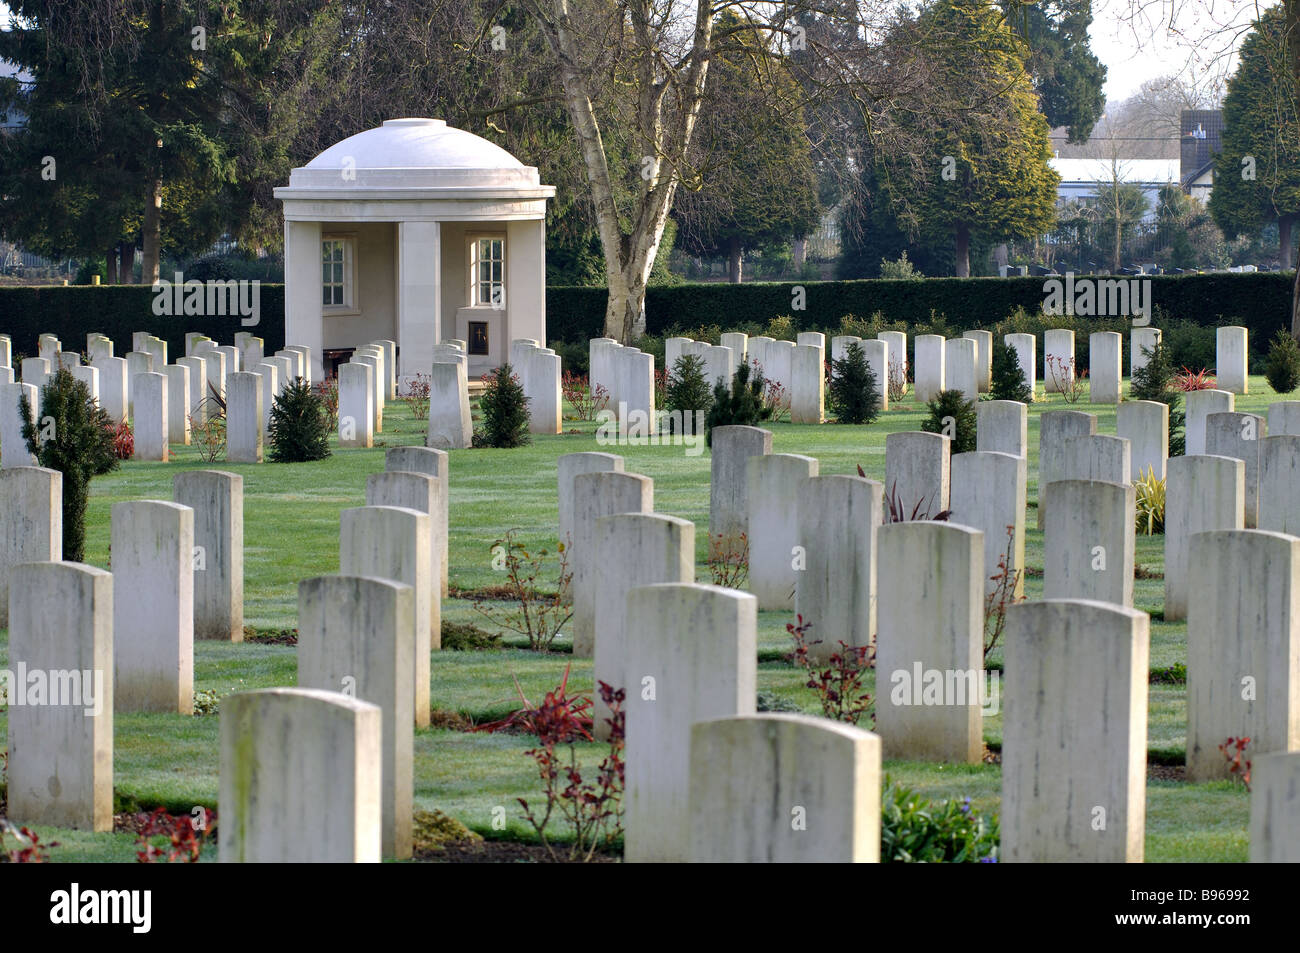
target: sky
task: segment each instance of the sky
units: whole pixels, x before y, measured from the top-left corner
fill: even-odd
[[[1276,3],[1223,0],[1093,0],[1094,21],[1088,35],[1093,52],[1107,67],[1106,100],[1116,102],[1132,95],[1145,81],[1178,73],[1200,79],[1217,70],[1229,76],[1235,65],[1234,51],[1253,20]]]
[[[1092,50],[1109,69],[1105,90],[1108,101],[1119,101],[1133,94],[1144,81],[1181,72],[1201,78],[1209,71],[1229,71],[1234,64],[1233,52],[1245,30],[1261,11],[1275,5],[1274,0],[1093,0],[1094,21],[1089,32]],[[0,0],[0,25],[8,22],[8,6]]]

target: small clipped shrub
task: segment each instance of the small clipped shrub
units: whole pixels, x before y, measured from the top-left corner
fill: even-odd
[[[697,355],[689,354],[680,357],[676,360],[668,378],[663,408],[671,413],[680,413],[684,432],[691,433],[697,410],[708,416],[713,402],[713,395],[706,379],[703,359]],[[677,419],[670,416],[668,420],[670,432],[676,427]]]
[[[1267,356],[1265,376],[1270,387],[1278,394],[1291,394],[1300,384],[1300,346],[1288,332],[1281,330],[1271,345]]]
[[[30,401],[25,393],[19,399],[19,411],[23,421],[22,436],[40,466],[62,473],[62,557],[66,562],[83,562],[85,553],[85,518],[91,478],[116,470],[120,465],[116,452],[116,427],[106,412],[99,408],[85,384],[74,377],[66,368],[61,367],[41,388],[41,418],[36,420]]]
[[[997,863],[1000,835],[997,817],[986,817],[971,807],[969,796],[962,801],[951,800],[935,802],[887,778],[882,797],[881,840],[880,861],[910,863]]]
[[[1180,456],[1185,453],[1185,412],[1181,410],[1182,395],[1176,386],[1178,372],[1164,343],[1157,343],[1154,349],[1143,347],[1142,352],[1148,359],[1147,364],[1131,374],[1129,399],[1155,401],[1167,404],[1169,408],[1169,457]]]
[[[271,460],[278,462],[305,462],[323,459],[331,455],[328,443],[330,425],[324,399],[300,378],[289,384],[276,398],[271,411],[268,438]]]
[[[487,388],[480,399],[483,425],[475,442],[477,446],[500,448],[514,448],[530,443],[528,408],[528,400],[517,377],[513,373],[511,366],[507,363],[502,365],[493,373],[486,375]]]
[[[921,425],[921,429],[926,432],[942,434],[951,437],[950,453],[954,455],[976,450],[977,415],[975,402],[967,399],[960,390],[944,390],[933,400],[928,403],[929,416]]]
[[[850,424],[870,424],[878,418],[881,404],[876,377],[858,342],[850,342],[842,358],[832,362],[832,374],[828,391],[829,403],[839,422]]]
[[[1000,343],[995,340],[992,350],[991,384],[990,391],[991,399],[1014,401],[1029,403],[1033,401],[1033,391],[1024,378],[1024,372],[1015,349],[1004,342]]]
[[[706,420],[706,443],[711,446],[712,429],[719,426],[738,425],[755,426],[771,417],[773,413],[773,407],[765,401],[765,380],[761,370],[749,363],[739,364],[734,374],[730,391],[720,382],[714,387],[713,398]]]

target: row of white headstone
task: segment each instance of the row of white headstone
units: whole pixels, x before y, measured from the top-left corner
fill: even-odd
[[[23,678],[22,699],[10,709],[10,816],[27,822],[94,830],[112,829],[112,718],[115,710],[192,714],[194,638],[242,641],[242,477],[218,471],[191,471],[175,476],[175,502],[148,500],[117,503],[112,512],[113,571],[62,561],[61,473],[21,466],[0,473],[0,602],[10,634],[10,669],[45,676],[48,687],[76,688],[75,697],[28,699]],[[447,588],[448,455],[437,449],[402,447],[386,453],[386,471],[367,478],[366,506],[342,511],[340,525],[340,576],[303,581],[299,594],[299,685],[346,692],[379,705],[384,714],[384,854],[410,857],[411,730],[429,723],[430,651],[440,647],[440,601]],[[302,763],[281,747],[274,765],[223,762],[223,802],[230,801],[232,818],[249,820],[232,856],[249,854],[269,860],[277,849],[313,852],[312,839],[294,837],[293,817],[270,824],[271,813],[286,806],[263,772],[292,774]],[[240,718],[240,701],[223,710],[223,739]],[[256,751],[266,725],[236,751]],[[252,775],[253,785],[227,785],[231,775]]]
[[[653,481],[622,470],[622,458],[607,454],[572,454],[559,460],[561,535],[573,542],[576,652],[594,654],[595,678],[628,689],[626,858],[632,860],[807,858],[798,850],[814,847],[823,859],[872,859],[844,853],[859,844],[848,821],[834,832],[839,848],[787,834],[783,817],[759,810],[800,775],[772,777],[772,766],[798,756],[791,750],[748,746],[788,730],[810,751],[832,739],[774,725],[701,729],[724,734],[707,742],[690,738],[694,722],[753,714],[753,619],[762,597],[694,585],[694,525],[653,511]],[[1133,530],[1131,489],[1097,481],[1059,480],[1052,505],[1064,514],[1048,528],[1052,584],[1043,602],[1018,605],[1009,611],[1005,653],[1003,852],[1007,860],[1141,860],[1146,743],[1147,616],[1127,606],[1076,593],[1095,566],[1096,528],[1076,528],[1087,508],[1112,505],[1119,489],[1119,517],[1094,521]],[[809,458],[770,454],[770,436],[753,428],[718,428],[712,453],[733,458],[715,471],[733,475],[743,467],[756,497],[765,476],[787,466],[799,481],[795,540],[767,544],[788,554],[807,549],[807,564],[791,572],[797,611],[832,637],[860,646],[876,633],[877,671],[915,681],[910,691],[877,693],[878,740],[858,739],[878,757],[978,762],[982,753],[984,532],[961,522],[910,521],[878,527],[884,487],[863,478],[802,476],[817,467]],[[1219,659],[1189,654],[1189,667],[1210,688],[1189,698],[1188,773],[1199,780],[1228,776],[1216,744],[1230,735],[1257,730],[1262,752],[1288,751],[1285,705],[1294,692],[1281,671],[1258,697],[1273,712],[1271,732],[1229,695],[1236,669],[1222,657],[1247,658],[1269,644],[1282,656],[1299,648],[1298,628],[1279,599],[1264,632],[1248,631],[1249,619],[1227,607],[1300,582],[1294,559],[1245,596],[1218,571],[1218,535],[1197,536],[1191,558],[1205,577],[1198,638],[1217,630]],[[1008,497],[1023,512],[1024,459],[993,450],[960,455],[1005,465],[1002,474],[970,488],[969,497]],[[1279,545],[1240,530],[1230,544],[1242,551],[1271,547],[1246,562],[1254,572]],[[851,811],[846,782],[835,817],[869,818],[879,807],[867,790]],[[1291,842],[1258,829],[1255,856],[1278,856]],[[930,700],[920,681],[935,671],[957,698]],[[719,744],[741,744],[739,771],[721,770],[734,764]],[[707,828],[729,831],[723,848]],[[772,520],[756,510],[750,526]]]
[[[217,401],[224,401],[228,462],[261,462],[274,400],[293,378],[310,381],[310,352],[303,346],[290,346],[265,358],[263,341],[247,332],[236,333],[234,345],[222,346],[197,331],[185,334],[186,356],[168,365],[168,343],[145,332],[134,332],[131,351],[122,358],[114,357],[114,341],[98,332],[87,334],[88,364],[82,364],[79,353],[62,350],[61,342],[51,334],[39,336],[40,357],[23,359],[21,380],[15,383],[0,369],[0,467],[31,466],[36,462],[22,440],[18,408],[20,396],[26,394],[39,420],[41,390],[55,369],[63,366],[86,385],[92,397],[114,422],[130,419],[134,441],[133,460],[168,461],[170,445],[190,445],[193,426],[205,424]]]

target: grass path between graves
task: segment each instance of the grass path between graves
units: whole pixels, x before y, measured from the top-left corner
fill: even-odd
[[[338,571],[339,512],[363,504],[366,475],[384,470],[384,447],[422,443],[424,428],[400,402],[385,410],[384,429],[373,449],[339,451],[323,462],[307,464],[205,464],[193,447],[176,448],[176,460],[168,464],[126,463],[120,471],[94,480],[87,522],[87,562],[107,569],[111,504],[130,499],[171,499],[171,477],[182,469],[213,466],[243,474],[245,485],[245,623],[259,629],[295,628],[298,581]],[[450,584],[467,590],[500,583],[490,564],[490,546],[505,530],[515,528],[527,546],[555,549],[556,459],[566,453],[599,449],[624,455],[627,470],[654,478],[655,510],[697,523],[697,579],[709,581],[706,557],[709,496],[709,455],[688,456],[681,447],[598,447],[593,424],[566,420],[564,435],[536,437],[531,446],[513,450],[468,449],[451,453]],[[505,807],[512,833],[528,835],[516,798],[534,798],[539,788],[526,737],[426,730],[415,733],[416,809],[439,808],[489,836],[493,808]],[[115,717],[115,791],[119,810],[217,805],[218,718],[120,714]],[[1191,785],[1152,779],[1147,788],[1146,860],[1245,862],[1249,797],[1241,785],[1230,782]],[[571,689],[592,690],[591,660],[513,650],[434,653],[430,694],[435,708],[484,717],[515,707],[514,678],[534,701],[557,683],[572,662]],[[854,474],[859,464],[870,478],[883,481],[885,435],[919,428],[925,412],[909,399],[869,426],[773,424],[773,451],[816,456],[822,474]],[[232,691],[296,684],[296,649],[290,645],[196,643],[195,690]],[[971,797],[976,808],[998,810],[1001,774],[997,765],[961,766],[889,761],[888,775],[932,798]],[[759,689],[818,714],[813,694],[780,655],[789,649],[785,612],[759,614]],[[1154,760],[1180,764],[1185,742],[1185,685],[1151,685],[1147,742]],[[1029,480],[1026,561],[1032,571],[1043,565],[1042,533],[1036,529],[1038,417],[1046,409],[1080,409],[1099,416],[1098,433],[1115,433],[1115,406],[1067,405],[1058,394],[1044,400],[1041,393],[1029,416]],[[37,828],[43,840],[57,840],[52,861],[135,861],[135,836]],[[1137,564],[1158,577],[1137,579],[1134,606],[1158,614],[1163,602],[1163,537],[1137,537]],[[1167,624],[1156,617],[1151,626],[1151,667],[1159,670],[1186,661],[1185,624]],[[1262,378],[1251,377],[1251,395],[1237,396],[1236,409],[1265,415],[1275,396]],[[444,600],[443,619],[495,629],[464,599]],[[1001,742],[1001,717],[985,718],[986,742]],[[1032,574],[1026,581],[1027,598],[1041,597],[1042,579]],[[587,745],[583,762],[594,766],[604,754],[601,746]],[[0,632],[0,668],[7,666],[8,632]],[[0,743],[7,743],[7,716],[0,711]]]

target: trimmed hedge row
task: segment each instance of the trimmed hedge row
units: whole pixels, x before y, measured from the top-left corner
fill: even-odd
[[[1009,278],[936,278],[919,281],[876,279],[809,283],[689,284],[650,287],[646,300],[647,333],[657,335],[673,330],[719,324],[724,330],[743,323],[764,324],[773,317],[792,315],[797,330],[834,331],[845,313],[867,318],[879,310],[887,321],[903,321],[910,325],[928,323],[932,310],[960,330],[988,326],[1005,318],[1019,306],[1032,314],[1040,310],[1045,300],[1044,277]],[[1214,274],[1150,277],[1153,303],[1165,319],[1184,320],[1207,326],[1238,324],[1249,328],[1253,339],[1273,339],[1278,329],[1289,327],[1293,273]],[[604,288],[547,288],[548,337],[573,341],[585,340],[602,333],[607,296]],[[805,309],[794,310],[794,296],[798,288],[805,290]]]
[[[652,287],[647,294],[647,332],[652,335],[704,326],[765,325],[771,318],[791,314],[797,330],[835,331],[846,313],[866,319],[879,310],[888,322],[901,321],[910,326],[929,323],[932,311],[957,330],[993,325],[1021,306],[1032,315],[1040,310],[1045,298],[1043,278],[943,278],[918,281],[879,280],[794,283],[690,284]],[[147,331],[168,341],[170,353],[183,353],[183,337],[187,331],[200,331],[223,343],[231,343],[236,332],[246,329],[263,338],[268,354],[284,346],[284,297],[283,284],[261,284],[259,325],[244,329],[238,317],[166,317],[153,314],[154,291],[148,286],[0,287],[0,332],[12,336],[15,355],[35,355],[39,333],[53,333],[69,346],[82,350],[87,332],[96,330],[113,338],[118,353],[126,353],[134,331]],[[1218,274],[1149,277],[1157,321],[1184,321],[1209,327],[1236,323],[1250,328],[1253,352],[1289,326],[1292,280],[1290,273]],[[547,292],[548,340],[582,342],[602,334],[607,294],[604,288],[548,287]],[[793,308],[799,288],[806,295],[802,311]]]
[[[191,331],[202,332],[222,344],[233,344],[235,332],[248,331],[263,339],[267,355],[284,347],[284,286],[280,284],[261,284],[259,290],[259,319],[256,325],[244,327],[239,316],[158,316],[153,311],[155,292],[148,285],[92,286],[32,286],[0,287],[0,333],[11,336],[14,359],[37,355],[39,335],[46,333],[55,334],[66,349],[85,352],[87,332],[99,332],[113,339],[117,356],[130,352],[133,332],[146,331],[167,341],[169,356],[184,356],[184,335]]]

